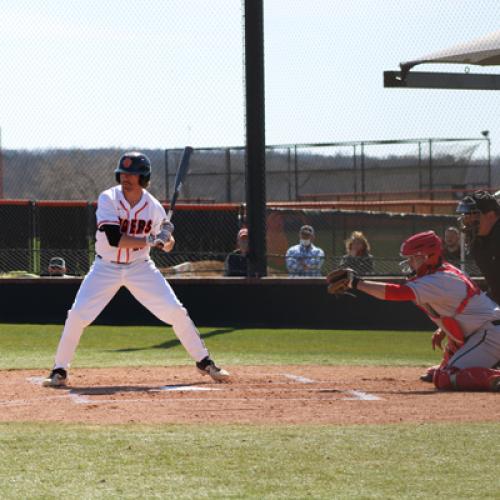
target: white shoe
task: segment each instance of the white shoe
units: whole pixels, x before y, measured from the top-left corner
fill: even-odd
[[[68,375],[66,370],[62,368],[58,368],[52,370],[48,378],[44,379],[42,385],[46,387],[56,387],[65,386],[68,380]]]
[[[229,372],[224,369],[217,367],[210,357],[207,357],[200,361],[196,363],[196,367],[200,374],[205,375],[209,375],[214,381],[221,382],[228,381],[230,376]]]

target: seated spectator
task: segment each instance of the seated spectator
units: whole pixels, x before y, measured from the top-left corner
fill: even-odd
[[[364,234],[360,231],[354,231],[351,235],[345,242],[346,254],[341,258],[340,267],[349,268],[353,269],[357,274],[361,275],[374,274],[373,257],[370,253],[370,245]]]
[[[224,263],[224,276],[235,276],[246,277],[247,275],[248,234],[248,229],[243,228],[237,233],[236,249],[227,256]]]
[[[52,257],[49,262],[47,272],[41,276],[60,277],[69,277],[66,273],[67,271],[65,260],[61,257]]]
[[[461,260],[460,235],[459,229],[457,227],[451,226],[446,229],[444,234],[443,255],[443,259],[453,264],[459,264]]]
[[[313,227],[309,225],[305,225],[300,228],[299,235],[299,244],[293,246],[288,249],[286,253],[286,264],[289,276],[306,276],[308,277],[321,276],[321,269],[324,263],[325,257],[324,251],[320,248],[315,246],[313,243],[315,235]]]

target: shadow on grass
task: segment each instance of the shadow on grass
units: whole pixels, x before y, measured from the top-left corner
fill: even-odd
[[[181,345],[180,341],[176,338],[156,345],[146,347],[134,348],[126,348],[109,350],[112,352],[132,352],[153,349],[170,349]],[[237,329],[228,327],[229,328],[225,328],[217,329],[204,333],[200,335],[202,339],[206,339],[211,337],[231,333]]]

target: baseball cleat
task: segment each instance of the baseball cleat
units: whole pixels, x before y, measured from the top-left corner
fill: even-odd
[[[431,372],[426,372],[419,377],[421,381],[431,383],[433,382],[433,373]]]
[[[52,370],[48,378],[44,379],[42,385],[46,387],[54,387],[65,386],[68,380],[68,375],[66,370],[62,368],[58,368]]]
[[[208,357],[196,363],[196,367],[200,374],[205,375],[209,375],[214,381],[221,382],[228,381],[230,374],[225,370],[216,366],[214,362]]]
[[[492,391],[496,392],[500,392],[500,376],[493,376],[490,380],[490,386]]]

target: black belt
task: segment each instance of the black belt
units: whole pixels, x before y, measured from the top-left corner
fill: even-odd
[[[500,319],[496,320],[491,321],[492,324],[496,326],[499,326],[500,324]]]
[[[129,265],[133,262],[125,262],[111,261],[107,261],[114,264],[125,265]],[[105,260],[103,258],[103,257],[97,254],[96,253],[97,258]]]

